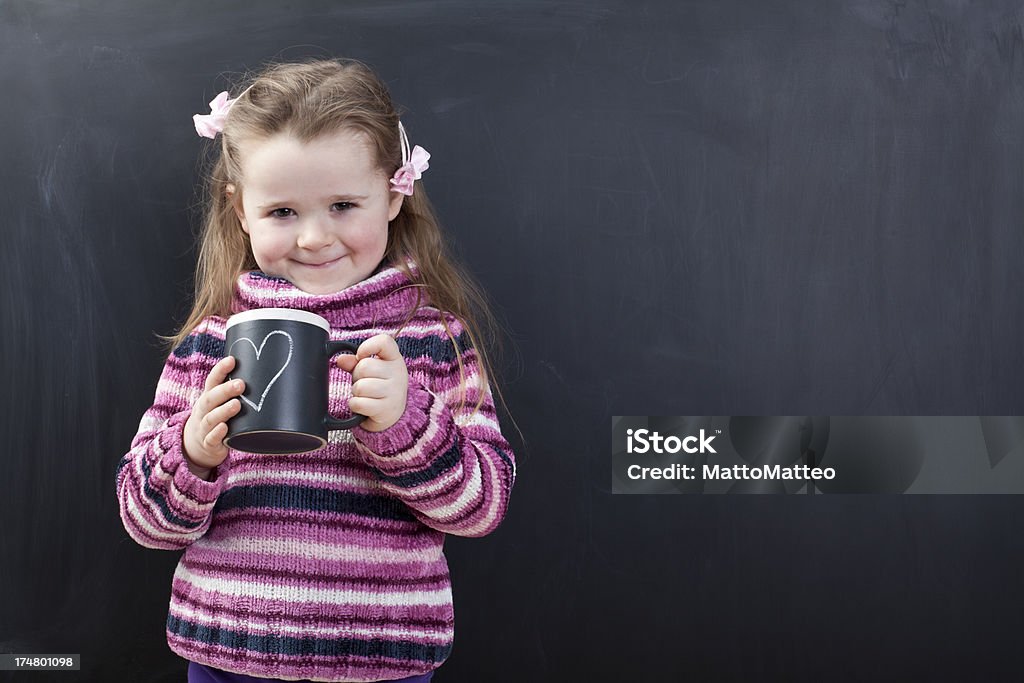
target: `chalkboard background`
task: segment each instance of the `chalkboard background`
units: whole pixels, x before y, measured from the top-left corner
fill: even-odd
[[[425,183],[458,254],[486,288],[507,330],[502,382],[511,412],[501,422],[518,455],[519,475],[508,516],[499,531],[483,539],[448,539],[457,620],[455,650],[434,681],[576,681],[972,679],[1013,673],[1024,621],[1024,544],[1017,496],[611,496],[609,439],[611,415],[1024,415],[1024,331],[1018,309],[1024,248],[1024,12],[1017,2],[736,0],[621,2],[179,2],[0,1],[0,370],[4,385],[0,429],[0,652],[82,653],[81,680],[184,681],[185,664],[167,649],[163,627],[176,553],[142,549],[127,536],[118,517],[113,473],[152,398],[163,357],[153,333],[171,333],[184,318],[191,289],[197,172],[204,145],[190,118],[242,74],[268,60],[347,55],[369,62],[388,82],[413,141],[433,153]]]

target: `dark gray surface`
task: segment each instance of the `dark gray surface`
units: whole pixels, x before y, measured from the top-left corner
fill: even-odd
[[[503,362],[508,403],[529,445],[504,421],[519,456],[520,474],[507,521],[491,538],[449,540],[457,619],[455,650],[434,680],[844,680],[1009,677],[1019,639],[1024,561],[1017,497],[611,496],[607,424],[613,414],[1024,415],[1022,322],[1017,312],[1024,233],[1024,44],[1019,3],[1012,2],[490,2],[34,2],[0,1],[0,209],[5,220],[0,258],[0,370],[8,388],[0,415],[4,470],[0,495],[0,651],[82,652],[82,679],[183,681],[185,668],[162,641],[174,554],[139,548],[120,528],[113,473],[150,401],[163,359],[152,332],[170,333],[184,318],[190,286],[195,173],[204,147],[190,120],[236,75],[268,59],[330,54],[364,58],[388,81],[412,140],[433,154],[424,182],[461,254],[491,295],[518,351]]]

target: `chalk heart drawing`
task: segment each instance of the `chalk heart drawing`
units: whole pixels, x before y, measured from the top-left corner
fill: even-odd
[[[275,335],[282,335],[287,338],[289,345],[289,350],[288,355],[283,365],[269,382],[261,395],[259,403],[255,404],[250,400],[242,395],[238,397],[252,407],[255,411],[260,412],[262,408],[267,395],[272,387],[285,371],[291,360],[294,347],[294,343],[291,335],[282,330],[274,330],[266,335],[258,349],[251,339],[244,337],[240,338],[234,342],[228,350],[228,355],[232,355],[231,350],[239,343],[246,342],[251,345],[255,352],[257,361],[259,360],[262,352],[268,340]]]

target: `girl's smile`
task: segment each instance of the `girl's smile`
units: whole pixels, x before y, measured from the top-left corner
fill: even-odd
[[[316,268],[320,269],[329,267],[339,262],[342,257],[322,263],[315,264],[311,263],[304,263],[302,264],[312,268]]]

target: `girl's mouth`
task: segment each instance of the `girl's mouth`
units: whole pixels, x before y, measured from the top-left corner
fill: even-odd
[[[318,264],[302,263],[306,266],[312,268],[321,269],[326,268],[340,261],[344,257],[339,257],[335,259],[327,262]]]

